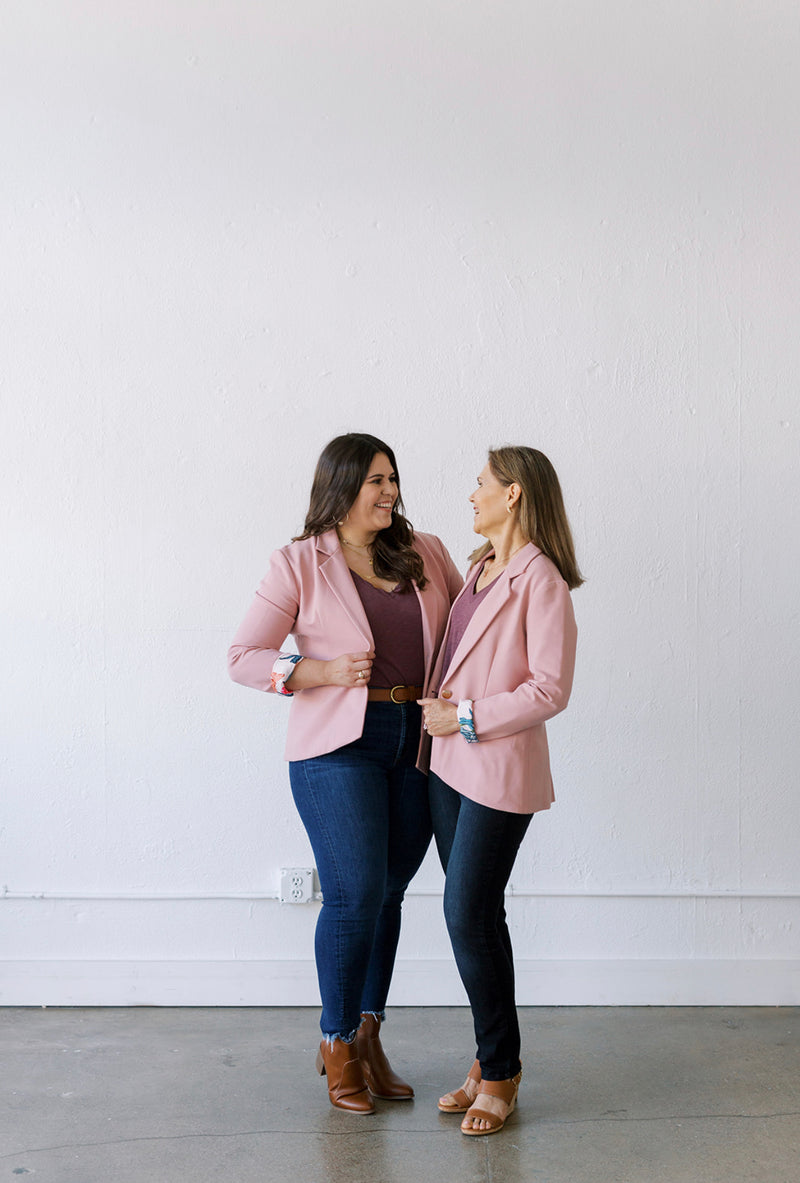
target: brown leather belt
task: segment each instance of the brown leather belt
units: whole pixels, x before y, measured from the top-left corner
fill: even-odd
[[[413,702],[422,697],[423,687],[398,685],[388,689],[368,689],[368,701],[375,702],[391,702],[398,704]]]

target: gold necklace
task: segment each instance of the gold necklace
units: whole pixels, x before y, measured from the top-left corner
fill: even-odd
[[[342,535],[340,533],[339,538],[345,545],[354,550],[369,551],[373,544],[355,544],[351,542]],[[373,566],[373,560],[371,557],[365,556],[371,567]]]
[[[340,541],[353,550],[369,550],[373,544],[355,544],[346,539],[343,535],[339,534]],[[382,582],[381,578],[373,573],[366,574],[361,577],[381,588],[381,590],[388,590],[382,587]],[[371,569],[373,566],[373,559],[369,556],[367,560]],[[355,573],[361,575],[360,571]]]
[[[357,571],[353,568],[351,568],[358,576],[380,587],[381,583],[380,577],[379,577],[373,573],[375,572],[362,574],[361,572]],[[373,563],[372,559],[368,559],[370,567],[372,567]]]
[[[497,566],[498,562],[496,555],[490,559],[487,560],[491,565],[489,573],[492,575],[492,582],[508,566],[512,559],[523,547],[527,545],[526,541],[514,550],[502,564]],[[485,561],[483,573],[486,573],[486,563]]]

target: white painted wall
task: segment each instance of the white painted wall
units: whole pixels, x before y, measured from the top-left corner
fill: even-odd
[[[535,821],[512,880],[521,1002],[800,1002],[797,597],[800,13],[794,0],[607,0],[431,0],[230,0],[224,5],[188,0],[6,0],[0,12],[2,321],[3,733],[0,755],[0,1001],[8,1003],[314,1003],[312,935],[316,909],[277,904],[278,868],[310,860],[281,759],[286,705],[228,682],[224,652],[272,551],[301,526],[314,458],[340,430],[372,430],[395,445],[413,522],[442,536],[460,562],[472,545],[467,497],[490,443],[525,442],[545,449],[560,471],[588,584],[574,596],[582,636],[571,708],[550,727],[558,803]],[[462,1002],[440,914],[441,873],[430,855],[408,900],[394,1002]]]

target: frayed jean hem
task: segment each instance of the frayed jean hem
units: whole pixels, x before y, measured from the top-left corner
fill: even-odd
[[[358,1030],[356,1029],[348,1033],[323,1033],[323,1039],[331,1049],[334,1043],[337,1039],[341,1040],[344,1044],[351,1044],[355,1039]]]

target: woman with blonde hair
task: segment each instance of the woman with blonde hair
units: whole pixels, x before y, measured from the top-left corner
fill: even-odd
[[[462,1087],[439,1099],[442,1112],[465,1114],[460,1128],[466,1136],[497,1133],[515,1107],[521,1075],[520,1034],[515,1002],[513,955],[504,906],[504,892],[520,845],[535,812],[549,807],[554,798],[544,723],[566,707],[572,687],[577,634],[570,593],[582,583],[558,478],[546,455],[527,446],[492,449],[472,495],[473,529],[487,540],[473,554],[466,584],[453,605],[441,653],[431,679],[432,697],[423,698],[424,726],[432,738],[429,789],[435,839],[446,878],[443,908],[458,968],[472,1008],[478,1054]]]

